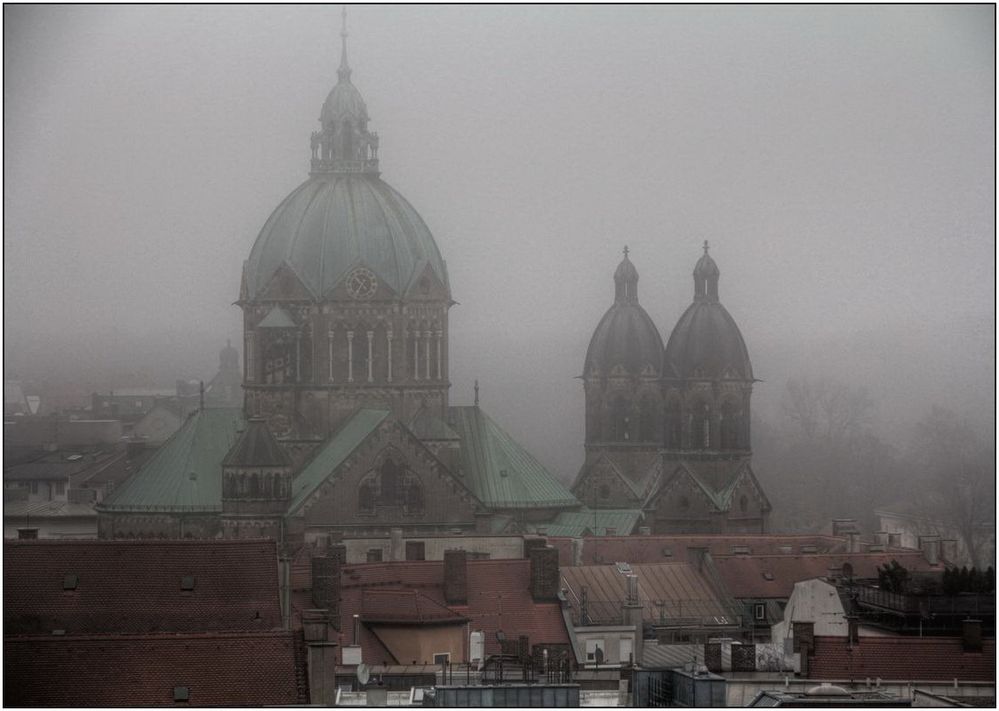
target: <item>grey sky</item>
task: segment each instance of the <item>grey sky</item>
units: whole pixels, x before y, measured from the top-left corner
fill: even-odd
[[[995,38],[992,6],[409,6],[359,6],[350,10],[350,63],[381,141],[382,177],[411,201],[431,228],[448,265],[456,306],[451,313],[452,402],[470,402],[472,379],[481,379],[483,406],[559,475],[572,476],[582,460],[582,391],[578,376],[591,332],[613,298],[611,276],[626,243],[641,274],[639,297],[665,338],[692,297],[691,269],[706,238],[722,271],[720,297],[742,329],[759,379],[754,400],[764,416],[772,414],[788,376],[826,374],[868,386],[878,400],[881,425],[893,433],[936,402],[992,423],[995,377]],[[94,360],[112,369],[149,358],[172,366],[158,378],[210,377],[225,339],[241,342],[237,297],[241,264],[271,209],[308,175],[309,139],[339,60],[339,6],[9,6],[4,7],[5,73],[4,353],[14,373],[62,360]]]

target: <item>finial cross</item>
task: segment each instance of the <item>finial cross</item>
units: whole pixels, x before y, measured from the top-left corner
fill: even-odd
[[[704,240],[703,245],[703,249],[706,256],[708,253],[709,245],[708,240]]]
[[[479,383],[477,379],[474,382],[474,405],[477,407],[479,404]]]
[[[627,257],[628,257],[630,251],[627,245],[625,245],[623,249],[624,256]]]
[[[347,13],[346,6],[343,6],[341,16],[342,14],[342,26],[340,36],[345,39],[348,36],[346,24],[347,18]]]

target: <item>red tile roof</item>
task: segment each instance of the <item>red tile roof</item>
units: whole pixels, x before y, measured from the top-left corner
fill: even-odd
[[[218,540],[128,541],[36,541],[4,541],[4,635],[49,633],[60,628],[68,634],[99,633],[199,632],[227,630],[270,630],[281,626],[275,542],[263,540],[231,541]],[[78,580],[75,590],[64,590],[64,579],[73,574]],[[181,590],[183,577],[194,577],[194,588],[190,592]]]
[[[364,622],[372,622],[408,624],[464,623],[467,619],[446,606],[415,590],[386,590],[373,589],[365,591],[359,618]]]
[[[469,630],[484,630],[486,655],[500,653],[500,648],[495,633],[501,629],[509,639],[527,634],[530,644],[546,643],[569,644],[569,639],[562,614],[561,604],[557,602],[535,602],[530,595],[530,562],[525,559],[467,560],[467,605],[446,604],[443,594],[443,561],[406,561],[345,565],[341,577],[341,631],[336,641],[343,646],[352,642],[352,614],[363,614],[365,602],[373,591],[416,591],[424,598],[448,609],[454,614],[469,619]],[[365,663],[408,663],[414,660],[396,660],[362,624],[361,639],[362,652]],[[310,596],[299,593],[292,598],[297,613],[312,607]]]
[[[809,677],[820,679],[843,679],[880,678],[887,680],[950,681],[956,678],[963,681],[994,681],[996,676],[995,640],[983,640],[983,652],[963,652],[962,639],[953,637],[860,637],[860,642],[849,646],[846,637],[819,637],[815,638],[814,657],[810,659]]]
[[[847,542],[845,538],[820,535],[730,535],[719,534],[715,535],[678,535],[587,537],[583,539],[582,565],[605,564],[616,562],[641,563],[656,563],[674,561],[693,562],[687,548],[707,548],[713,556],[731,554],[736,546],[748,547],[753,554],[779,554],[782,547],[791,546],[791,553],[800,554],[803,546],[814,546],[818,552],[840,552],[846,550]],[[559,550],[560,565],[572,565],[572,539],[549,537],[548,543]]]
[[[785,599],[790,597],[796,582],[830,575],[830,571],[842,571],[844,563],[851,563],[854,577],[863,578],[877,577],[877,568],[888,563],[894,559],[911,571],[940,570],[929,565],[921,552],[893,552],[889,553],[853,553],[789,555],[713,556],[715,565],[729,593],[736,598],[768,598]]]
[[[671,562],[667,563],[630,565],[630,571],[638,577],[638,593],[643,605],[643,619],[656,622],[664,611],[674,617],[731,617],[734,612],[713,588],[710,581],[689,563]],[[610,615],[620,615],[621,604],[627,597],[627,583],[625,575],[612,565],[562,567],[563,582],[568,586],[570,600],[577,600],[585,585],[591,615],[595,622]]]
[[[126,636],[113,635],[17,637],[4,639],[4,706],[41,706],[64,707],[89,706],[175,706],[174,687],[188,687],[190,706],[245,706],[309,704],[304,644],[299,633],[274,631],[257,633],[163,634]]]

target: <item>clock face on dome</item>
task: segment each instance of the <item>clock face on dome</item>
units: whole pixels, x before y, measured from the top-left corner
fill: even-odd
[[[350,272],[346,280],[346,289],[349,296],[355,299],[371,298],[377,289],[377,279],[372,271],[362,267],[359,267]]]

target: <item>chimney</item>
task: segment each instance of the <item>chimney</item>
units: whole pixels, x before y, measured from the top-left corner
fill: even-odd
[[[859,553],[861,548],[860,543],[860,534],[856,531],[850,531],[846,533],[848,540],[848,551],[851,553]]]
[[[560,582],[558,552],[554,547],[546,547],[541,548],[535,547],[529,552],[530,568],[530,590],[532,597],[535,601],[554,601],[558,599],[559,583]]]
[[[964,652],[981,652],[983,647],[982,642],[982,624],[981,620],[971,619],[966,619],[962,621],[962,640]]]
[[[888,546],[892,548],[902,548],[902,536],[900,532],[888,532]]]
[[[315,608],[327,610],[330,622],[336,629],[340,629],[340,577],[342,561],[332,550],[330,555],[312,558],[312,603]]]
[[[940,538],[938,535],[919,536],[919,546],[923,553],[927,561],[931,565],[937,565],[939,562]]]
[[[792,628],[793,650],[800,654],[800,673],[803,678],[807,678],[809,671],[809,657],[814,651],[814,622],[792,622]]]
[[[583,564],[584,538],[572,538],[572,566],[582,566]]]
[[[855,615],[847,615],[848,631],[848,644],[851,645],[859,644],[859,617]]]
[[[644,608],[639,596],[638,576],[633,573],[626,576],[627,584],[627,598],[623,610],[624,624],[633,626],[635,630],[635,636],[633,641],[632,654],[633,663],[640,664],[643,657],[644,622],[643,617]],[[622,663],[628,660],[622,659]]]
[[[945,562],[955,563],[957,556],[957,547],[958,541],[954,539],[942,539],[940,542],[940,556]]]
[[[392,528],[390,531],[389,561],[398,561],[405,560],[405,552],[403,538],[403,530],[400,528]]]
[[[463,549],[449,549],[444,551],[444,599],[449,604],[466,604],[468,599],[467,590],[467,552]]]
[[[639,527],[639,535],[646,536],[652,535],[651,534],[651,527],[647,526],[643,526]]]
[[[888,532],[884,531],[877,531],[876,534],[877,544],[883,548],[886,548],[889,544],[889,536]]]
[[[523,549],[524,553],[523,557],[529,559],[531,550],[538,548],[544,548],[547,544],[546,538],[534,537],[525,537],[523,540]]]
[[[687,547],[687,554],[688,562],[696,566],[699,573],[702,569],[709,549],[707,547]]]
[[[38,528],[17,528],[18,536],[18,540],[33,540],[38,539]]]

